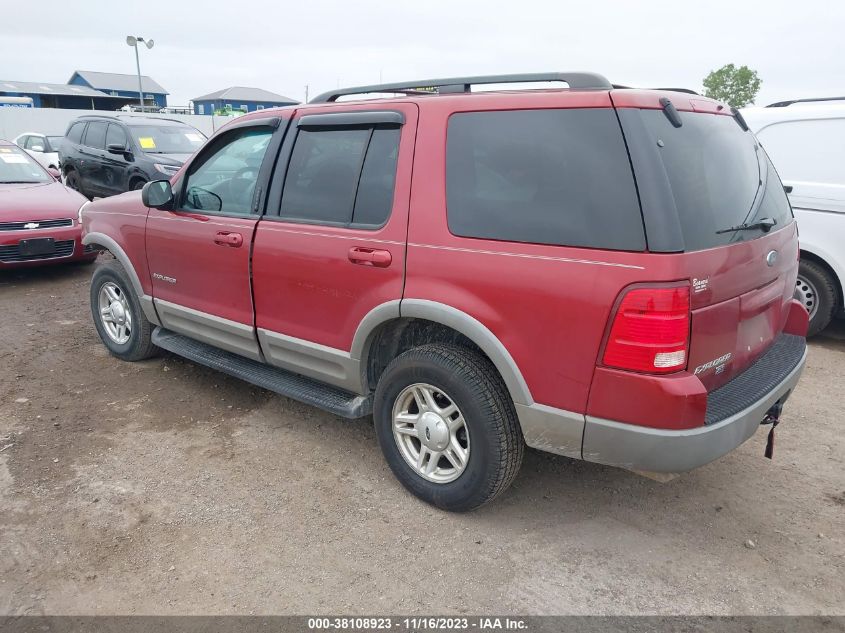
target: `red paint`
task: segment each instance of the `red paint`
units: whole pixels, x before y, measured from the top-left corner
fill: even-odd
[[[0,262],[0,269],[52,265],[74,261],[90,261],[96,257],[96,253],[84,253],[81,241],[82,229],[77,220],[78,209],[87,201],[84,197],[51,178],[48,182],[27,184],[0,184],[0,223],[13,222],[36,222],[40,220],[69,219],[73,221],[73,226],[49,229],[40,228],[28,230],[0,231],[0,246],[16,245],[22,240],[42,238],[52,238],[57,241],[75,240],[73,256],[62,258],[35,260],[16,263]],[[0,147],[13,145],[6,141],[0,140]]]
[[[263,220],[235,219],[156,211],[146,212],[136,192],[97,202],[86,209],[86,230],[106,232],[126,250],[149,294],[222,317],[349,352],[355,331],[368,311],[387,301],[409,298],[439,302],[470,315],[487,327],[511,354],[537,403],[604,418],[662,428],[690,428],[703,425],[707,395],[753,363],[780,332],[803,333],[807,316],[797,313],[792,297],[798,262],[797,232],[794,222],[755,240],[693,253],[663,254],[608,251],[457,237],[449,232],[446,219],[445,158],[447,120],[454,112],[504,109],[590,107],[660,108],[659,97],[668,96],[678,110],[730,115],[725,105],[702,97],[673,92],[620,90],[575,92],[543,91],[449,95],[351,103],[309,105],[256,113],[240,119],[384,108],[405,113],[392,214],[384,227],[374,231]],[[634,285],[689,287],[689,344],[686,368],[663,376],[604,367],[602,350],[609,333],[612,312],[623,291]],[[151,279],[150,273],[178,270],[176,285]],[[243,246],[215,242],[220,233],[242,235]],[[695,375],[695,369],[729,354],[727,361]],[[772,267],[765,262],[770,249],[781,254]]]
[[[256,310],[256,326],[346,351],[350,350],[354,334],[364,316],[371,310],[384,302],[401,299],[405,267],[406,238],[408,218],[408,196],[414,159],[414,146],[417,124],[417,106],[401,101],[389,101],[389,109],[403,112],[406,121],[402,129],[392,212],[385,226],[376,230],[369,230],[301,224],[263,219],[256,233],[253,260],[253,279]],[[371,266],[351,261],[350,250],[389,254],[374,256]],[[335,105],[302,109],[310,115],[321,110],[336,111]],[[346,110],[370,110],[379,106],[368,105],[347,107]]]

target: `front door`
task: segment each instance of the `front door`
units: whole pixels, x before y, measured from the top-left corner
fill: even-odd
[[[379,306],[397,313],[403,287],[410,184],[417,120],[417,105],[392,101],[387,105],[312,108],[295,113],[274,173],[266,212],[256,232],[253,259],[253,279],[257,333],[267,360],[272,364],[355,391],[362,385],[356,359],[350,356],[353,338],[365,315]]]
[[[258,125],[241,124],[210,141],[191,162],[175,189],[174,211],[151,209],[147,220],[146,247],[156,309],[165,328],[253,359],[261,358],[254,331],[253,307],[250,286],[250,252],[254,230],[259,219],[257,185],[264,173],[262,166],[276,128],[265,119]]]

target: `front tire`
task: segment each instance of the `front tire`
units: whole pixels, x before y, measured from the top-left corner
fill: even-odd
[[[83,195],[86,195],[82,189],[78,173],[74,169],[70,169],[67,173],[65,177],[65,185],[70,188],[78,192]]]
[[[832,319],[837,302],[837,296],[836,283],[828,271],[822,266],[812,260],[800,259],[799,270],[796,286],[796,296],[802,303],[809,314],[809,324],[807,336],[813,336],[825,329]]]
[[[375,429],[381,449],[393,473],[408,490],[426,502],[448,511],[469,511],[489,502],[509,487],[518,472],[524,452],[524,444],[513,404],[500,376],[489,360],[472,350],[450,345],[431,344],[405,351],[390,363],[379,380],[375,395],[374,410]]]
[[[116,261],[108,261],[99,266],[93,274],[90,292],[90,305],[95,326],[102,341],[112,355],[126,361],[138,361],[154,356],[158,349],[151,341],[152,324],[148,321],[141,308],[139,300],[123,267]]]

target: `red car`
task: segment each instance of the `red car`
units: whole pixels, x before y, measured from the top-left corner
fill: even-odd
[[[98,252],[92,247],[83,246],[81,239],[81,227],[78,220],[79,209],[88,201],[78,193],[64,186],[58,179],[58,172],[50,173],[15,144],[0,139],[0,269],[77,261],[95,261]]]
[[[334,91],[303,105],[248,114],[217,132],[171,181],[151,181],[142,191],[92,203],[83,209],[84,243],[113,252],[116,261],[94,272],[90,303],[98,333],[113,355],[130,361],[146,358],[162,348],[347,418],[373,415],[380,448],[395,475],[415,495],[446,510],[471,510],[501,493],[516,476],[525,446],[646,473],[675,474],[713,461],[749,439],[763,423],[773,427],[805,364],[807,313],[793,297],[798,264],[798,232],[782,185],[768,158],[740,115],[723,104],[691,93],[615,88],[600,74],[568,73],[427,80]],[[556,80],[569,84],[567,89],[471,93],[472,85]],[[340,96],[393,92],[395,98],[338,102]]]

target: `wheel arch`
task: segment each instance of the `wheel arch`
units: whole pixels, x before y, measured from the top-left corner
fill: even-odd
[[[82,239],[83,245],[91,245],[110,252],[125,270],[136,294],[147,319],[152,323],[160,326],[160,322],[151,297],[145,293],[139,277],[129,257],[123,248],[112,238],[102,233],[96,232],[85,233]]]
[[[527,384],[515,361],[503,344],[486,326],[473,317],[451,306],[433,301],[416,299],[405,299],[401,301],[393,301],[380,305],[365,316],[355,333],[350,355],[361,363],[362,378],[365,388],[374,388],[374,370],[378,372],[378,362],[374,368],[373,361],[378,358],[377,342],[386,341],[387,356],[391,356],[393,351],[405,351],[401,348],[409,339],[403,336],[411,326],[418,328],[442,342],[446,342],[451,335],[453,342],[475,348],[490,360],[501,376],[514,403],[529,406],[534,402]]]

